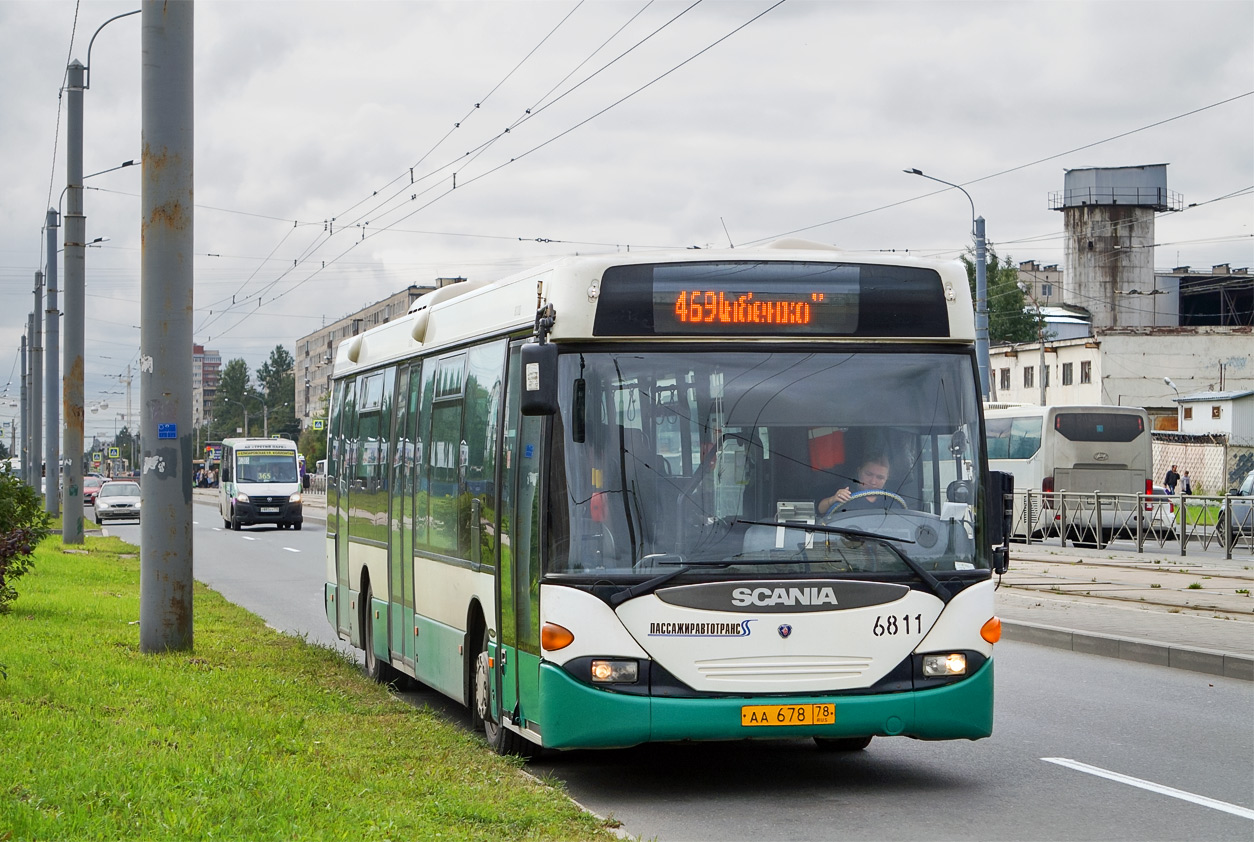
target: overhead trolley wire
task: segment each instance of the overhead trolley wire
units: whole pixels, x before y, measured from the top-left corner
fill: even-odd
[[[963,187],[985,181],[1024,169],[1068,155],[1120,139],[1222,106],[1253,95],[1252,90],[1161,120],[1065,151],[960,183]],[[944,188],[823,222],[797,228],[781,233],[749,241],[750,245],[767,242],[783,237],[860,217],[899,206],[943,193],[952,188]]]
[[[470,179],[463,186],[493,174],[564,137],[651,87],[725,41],[785,3],[787,0],[778,0],[767,8],[664,72],[603,108],[545,141]],[[363,228],[360,238],[338,254],[314,269],[312,273],[269,300],[273,302],[289,294],[311,280],[362,242],[392,228],[446,197],[452,192],[450,188],[386,226],[368,231]],[[238,324],[243,322],[250,314],[245,314]]]

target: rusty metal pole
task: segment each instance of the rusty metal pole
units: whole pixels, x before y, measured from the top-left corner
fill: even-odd
[[[140,647],[147,653],[193,648],[192,424],[193,286],[193,2],[143,1],[142,6],[142,86],[141,351],[140,357],[141,511]]]
[[[59,442],[61,432],[59,407],[60,387],[60,312],[58,308],[58,271],[56,242],[58,226],[56,209],[49,209],[46,216],[46,240],[47,244],[46,281],[47,289],[45,319],[46,330],[45,379],[45,458],[49,479],[45,510],[54,517],[61,515],[61,457]],[[56,482],[52,482],[55,473]]]
[[[29,388],[31,425],[30,432],[30,457],[32,465],[33,488],[37,490],[41,488],[41,465],[44,456],[42,442],[43,394],[42,388],[44,375],[42,347],[43,277],[42,272],[36,272],[33,292],[34,300],[30,349],[32,374]],[[41,494],[48,490],[45,484]]]
[[[32,328],[28,319],[27,332],[21,336],[21,363],[20,418],[20,446],[13,455],[20,457],[21,470],[19,475],[22,482],[30,485],[30,461],[27,455],[28,443],[29,416],[28,411],[28,389],[29,367],[27,351],[27,336]]]
[[[66,212],[64,216],[64,372],[62,382],[64,426],[63,440],[66,468],[62,540],[64,545],[84,544],[83,469],[84,428],[85,310],[85,224],[83,189],[83,150],[84,66],[75,59],[67,69],[67,167]]]

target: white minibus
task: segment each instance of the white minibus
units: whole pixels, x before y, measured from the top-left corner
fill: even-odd
[[[281,528],[302,529],[302,490],[296,443],[286,439],[252,438],[230,438],[223,441],[219,488],[220,513],[227,529],[239,530],[243,525],[274,524]]]

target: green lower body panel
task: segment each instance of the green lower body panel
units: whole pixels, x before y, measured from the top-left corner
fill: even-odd
[[[824,737],[905,736],[928,740],[977,739],[991,735],[993,720],[993,663],[990,659],[971,677],[947,686],[919,691],[859,696],[668,698],[621,694],[581,684],[559,667],[543,663],[540,672],[540,714],[537,724],[546,748],[625,747],[653,741],[765,739]],[[831,704],[835,706],[835,722],[823,725],[749,726],[741,725],[741,707],[747,704],[791,705],[816,703]]]

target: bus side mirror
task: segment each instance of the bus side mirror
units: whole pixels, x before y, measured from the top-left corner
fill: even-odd
[[[989,471],[985,501],[989,539],[989,543],[993,548],[993,571],[1000,575],[1007,571],[1009,564],[1009,539],[1013,529],[1013,508],[1014,478],[1012,474],[1000,471]]]
[[[557,348],[552,343],[529,343],[522,346],[520,354],[522,369],[522,382],[521,411],[524,416],[542,416],[556,414],[558,408],[557,393]]]

